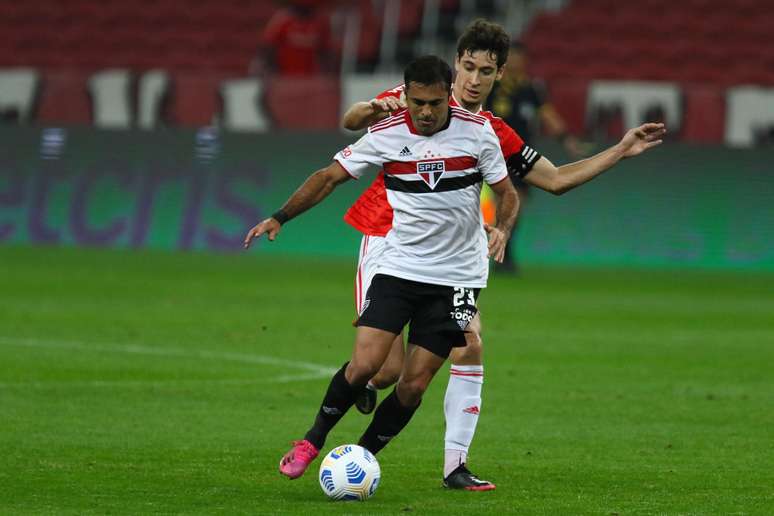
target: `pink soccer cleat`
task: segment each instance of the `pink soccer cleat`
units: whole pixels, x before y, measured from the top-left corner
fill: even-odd
[[[280,473],[292,479],[296,479],[302,475],[310,464],[319,454],[319,450],[307,440],[293,441],[293,448],[286,453],[281,460],[279,466]]]

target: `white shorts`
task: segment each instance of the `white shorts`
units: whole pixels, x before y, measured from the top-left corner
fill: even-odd
[[[355,281],[355,302],[356,314],[360,315],[364,307],[362,306],[369,288],[372,280],[377,271],[385,246],[385,237],[364,235],[361,240],[358,266]]]

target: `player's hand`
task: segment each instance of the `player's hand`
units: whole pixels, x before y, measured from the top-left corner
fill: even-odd
[[[264,234],[268,234],[268,238],[270,241],[274,241],[280,230],[281,226],[277,220],[273,218],[268,218],[252,228],[247,234],[243,242],[244,249],[248,249],[253,239],[256,239],[260,237]]]
[[[661,123],[646,123],[638,127],[629,130],[624,136],[619,145],[623,151],[623,156],[628,158],[638,155],[651,148],[661,144],[663,141],[663,137],[666,132],[665,124]]]
[[[484,228],[488,235],[488,257],[493,258],[498,263],[502,263],[504,259],[505,249],[509,237],[503,230],[485,223]]]
[[[406,103],[400,99],[393,97],[387,97],[380,99],[374,99],[369,102],[375,114],[386,113],[390,113],[404,109],[407,107]]]

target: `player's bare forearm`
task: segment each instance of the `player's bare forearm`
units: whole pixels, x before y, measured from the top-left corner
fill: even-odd
[[[509,236],[517,218],[520,204],[518,194],[509,178],[506,179],[494,185],[490,185],[495,195],[495,199],[496,217],[497,223],[496,227]]]
[[[648,123],[628,131],[621,141],[617,144],[589,158],[574,162],[557,168],[546,157],[541,157],[535,165],[533,169],[525,178],[527,182],[556,195],[560,195],[595,178],[613,167],[622,159],[638,155],[662,143],[662,138],[666,131],[664,124]]]
[[[556,185],[553,193],[560,195],[589,181],[611,168],[621,160],[624,156],[623,152],[617,145],[609,148],[591,157],[558,167],[557,172]]]
[[[338,162],[333,162],[331,165],[312,174],[291,196],[278,212],[253,227],[247,234],[244,240],[244,249],[248,248],[253,240],[267,234],[269,240],[273,241],[279,233],[282,224],[308,210],[317,204],[330,194],[338,185],[349,179],[349,175]]]
[[[518,195],[509,177],[497,183],[490,186],[495,194],[495,203],[497,220],[497,224],[494,228],[485,223],[485,229],[488,234],[488,256],[493,258],[501,264],[504,258],[506,244],[509,238],[518,213],[519,203]]]
[[[330,168],[337,168],[343,170],[341,166],[335,161],[333,164],[312,174],[291,196],[281,208],[281,211],[285,213],[289,220],[308,210],[320,202],[326,197],[341,183],[349,179],[349,175],[345,172],[342,174]]]
[[[389,114],[382,111],[378,111],[372,102],[357,102],[348,109],[343,118],[343,125],[346,129],[355,131],[364,129],[374,123],[385,118]]]

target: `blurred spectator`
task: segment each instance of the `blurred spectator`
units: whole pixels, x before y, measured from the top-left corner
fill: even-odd
[[[290,0],[285,7],[277,11],[267,24],[261,36],[258,55],[250,65],[250,73],[254,75],[263,75],[271,73],[279,75],[307,77],[334,71],[335,55],[330,26],[330,15],[327,2],[308,0]]]
[[[517,132],[528,145],[532,145],[535,132],[542,129],[544,133],[559,140],[569,155],[575,159],[588,155],[592,148],[589,144],[583,143],[567,132],[566,124],[554,107],[548,100],[545,85],[541,80],[532,78],[528,75],[528,58],[525,46],[519,41],[512,42],[502,79],[495,85],[487,102],[487,108],[502,119]],[[496,266],[500,272],[517,272],[517,266],[514,248],[516,227],[514,225],[514,233],[508,243],[503,263]],[[511,176],[523,204],[528,194],[528,185],[518,177]]]
[[[528,57],[526,48],[520,41],[514,41],[511,46],[503,77],[494,87],[488,101],[488,109],[506,121],[522,138],[525,142],[531,145],[535,132],[541,129],[544,133],[561,141],[565,149],[572,158],[577,159],[588,153],[590,149],[567,132],[566,124],[554,107],[548,100],[546,89],[543,81],[528,76]]]

